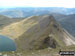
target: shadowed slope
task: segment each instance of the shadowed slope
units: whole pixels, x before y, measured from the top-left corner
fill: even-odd
[[[10,18],[6,16],[2,15],[0,15],[0,29],[1,29],[6,26],[11,24],[12,23],[17,22],[23,19],[19,18],[21,19],[16,18],[14,19],[15,18]]]

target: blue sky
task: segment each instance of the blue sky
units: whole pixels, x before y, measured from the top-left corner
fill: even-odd
[[[4,7],[2,8],[6,7],[10,8],[11,7],[62,7],[71,8],[75,8],[75,0],[0,0],[0,7]]]

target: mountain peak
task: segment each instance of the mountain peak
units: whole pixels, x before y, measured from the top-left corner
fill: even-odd
[[[58,46],[61,47],[61,46],[70,45],[74,45],[75,43],[73,39],[69,37],[72,35],[67,34],[65,30],[57,23],[53,16],[48,15],[44,15],[42,16],[34,16],[28,17],[28,18],[15,23],[9,25],[3,28],[1,32],[0,33],[0,34],[5,35],[11,37],[11,39],[15,41],[18,49],[24,50],[39,49],[48,47],[55,48]],[[66,41],[69,41],[67,40],[72,40],[67,43]]]

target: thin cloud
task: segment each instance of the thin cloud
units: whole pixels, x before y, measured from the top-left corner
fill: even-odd
[[[71,8],[75,8],[75,0],[0,0],[0,7],[64,7]]]

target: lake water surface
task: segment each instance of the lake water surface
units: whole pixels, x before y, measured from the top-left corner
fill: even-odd
[[[0,52],[3,51],[15,51],[16,50],[16,46],[15,42],[6,36],[0,35]]]

